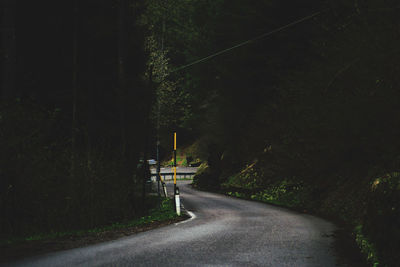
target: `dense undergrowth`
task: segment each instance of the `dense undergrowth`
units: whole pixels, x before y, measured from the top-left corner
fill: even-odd
[[[245,166],[242,171],[230,176],[219,185],[213,172],[205,164],[195,178],[195,185],[201,188],[205,188],[219,191],[235,197],[244,198],[289,207],[304,212],[314,213],[326,217],[342,224],[351,231],[355,241],[366,260],[371,266],[396,266],[400,259],[398,253],[400,246],[400,231],[398,227],[400,223],[400,172],[387,173],[380,176],[368,176],[365,183],[361,185],[351,177],[330,177],[328,182],[317,181],[313,183],[309,180],[303,180],[297,177],[293,177],[289,179],[270,179],[266,186],[263,173],[268,170],[257,162]]]
[[[171,198],[164,198],[158,206],[158,197],[153,197],[155,198],[149,199],[149,202],[153,203],[154,208],[149,211],[147,215],[141,217],[135,218],[128,220],[119,222],[115,222],[111,224],[107,225],[84,230],[80,230],[59,232],[46,232],[38,234],[17,238],[13,238],[4,240],[0,240],[0,246],[9,245],[17,245],[22,242],[31,241],[48,240],[66,237],[78,237],[98,233],[133,227],[138,227],[146,225],[155,222],[161,222],[174,219],[180,216],[176,215],[174,203]]]
[[[0,106],[0,115],[1,129],[0,136],[1,164],[0,173],[0,208],[1,212],[0,221],[0,237],[2,241],[21,237],[88,229],[96,227],[143,216],[157,203],[148,199],[143,201],[142,183],[143,177],[141,170],[134,161],[127,165],[113,144],[112,136],[108,141],[104,132],[101,144],[89,146],[86,142],[87,137],[87,129],[81,129],[81,135],[76,141],[76,149],[72,152],[71,139],[65,120],[57,110],[49,111],[39,106],[28,102],[23,103],[19,102]],[[73,171],[71,167],[71,161],[74,165]]]

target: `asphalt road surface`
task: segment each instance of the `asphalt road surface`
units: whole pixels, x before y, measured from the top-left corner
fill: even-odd
[[[113,241],[65,251],[57,252],[24,260],[13,264],[13,266],[25,265],[32,266],[317,266],[322,267],[337,266],[332,246],[333,240],[332,234],[335,229],[334,225],[319,218],[260,203],[237,199],[216,194],[193,190],[189,185],[190,181],[181,181],[179,185],[183,204],[193,217],[186,221],[126,237]]]

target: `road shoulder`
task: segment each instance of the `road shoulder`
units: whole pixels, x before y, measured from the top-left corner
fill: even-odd
[[[88,233],[83,235],[73,235],[55,238],[33,241],[25,241],[9,245],[4,245],[0,246],[0,250],[2,251],[2,255],[0,258],[0,263],[4,263],[29,257],[41,255],[53,252],[88,246],[99,243],[115,240],[124,237],[158,228],[172,224],[181,222],[190,218],[189,214],[183,213],[182,216],[162,221],[156,221],[142,225],[123,228],[92,233]]]

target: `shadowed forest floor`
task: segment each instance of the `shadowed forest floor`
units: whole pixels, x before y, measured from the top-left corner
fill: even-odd
[[[185,214],[180,217],[163,221],[156,221],[143,225],[104,231],[96,233],[89,233],[77,236],[75,235],[67,236],[59,238],[49,239],[34,241],[26,241],[10,245],[6,245],[0,246],[2,253],[0,260],[0,262],[6,262],[24,258],[48,253],[62,250],[66,250],[91,245],[98,243],[114,240],[127,236],[150,230],[182,221],[187,219],[189,217]]]

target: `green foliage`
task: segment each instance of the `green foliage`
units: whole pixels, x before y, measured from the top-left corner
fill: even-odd
[[[27,241],[43,240],[54,239],[64,237],[74,237],[86,235],[94,233],[98,233],[120,229],[131,227],[140,226],[152,223],[153,222],[160,222],[176,218],[178,216],[176,213],[174,203],[171,199],[165,197],[158,208],[154,208],[150,210],[148,215],[133,219],[128,221],[120,222],[116,222],[106,226],[102,227],[98,227],[86,230],[71,231],[61,232],[44,233],[33,235],[23,238],[14,238],[6,240],[1,240],[0,245],[7,244],[9,245],[20,242]]]
[[[192,101],[192,97],[186,86],[187,82],[182,77],[170,73],[177,65],[183,62],[177,62],[176,58],[184,58],[187,56],[190,42],[197,42],[199,37],[191,16],[194,15],[195,9],[192,2],[183,0],[169,0],[165,1],[153,0],[146,0],[147,7],[139,22],[148,29],[148,35],[146,47],[149,52],[150,56],[147,63],[148,72],[152,72],[152,79],[153,85],[156,89],[156,102],[152,107],[152,119],[153,125],[157,127],[160,139],[162,143],[165,147],[171,147],[170,134],[175,131],[181,132],[186,131],[191,131],[188,121],[193,117]]]
[[[251,195],[251,199],[252,199],[268,203],[276,204],[285,206],[290,207],[299,208],[304,206],[303,199],[304,192],[304,188],[298,185],[297,186],[289,185],[284,181],[277,186],[276,186],[253,195]]]
[[[306,196],[311,192],[310,188],[306,188],[298,181],[289,181],[284,179],[280,180],[278,179],[273,183],[264,188],[261,184],[257,184],[257,180],[262,180],[263,176],[258,175],[255,169],[258,169],[256,163],[249,165],[243,170],[239,174],[231,176],[226,182],[222,184],[222,189],[229,195],[238,197],[251,199],[263,202],[287,206],[294,208],[301,208],[307,205],[303,202],[307,200]],[[238,190],[241,192],[233,192],[229,190]]]
[[[358,225],[354,230],[356,236],[355,238],[358,245],[363,254],[367,255],[367,259],[372,265],[372,266],[376,267],[380,265],[379,262],[376,248],[375,247],[370,241],[363,233],[362,225]]]
[[[230,176],[227,180],[227,182],[223,183],[222,186],[227,188],[232,187],[239,187],[250,190],[255,190],[260,187],[260,180],[262,179],[263,175],[258,172],[261,171],[257,168],[255,168],[257,161],[255,161],[255,162],[251,164],[246,166],[241,172],[235,175]]]
[[[398,240],[400,239],[400,231],[398,227],[400,220],[400,177],[399,172],[393,172],[391,173],[387,173],[373,180],[370,184],[370,189],[367,208],[367,212],[365,217],[363,231],[368,234],[368,236],[372,243],[376,245],[376,250],[382,259],[381,262],[390,266],[398,263],[399,257],[396,253],[400,248]]]
[[[204,162],[200,165],[198,170],[196,174],[193,179],[193,184],[196,188],[203,189],[214,190],[218,190],[220,185],[219,184],[220,182],[217,175],[214,174],[208,164]]]

